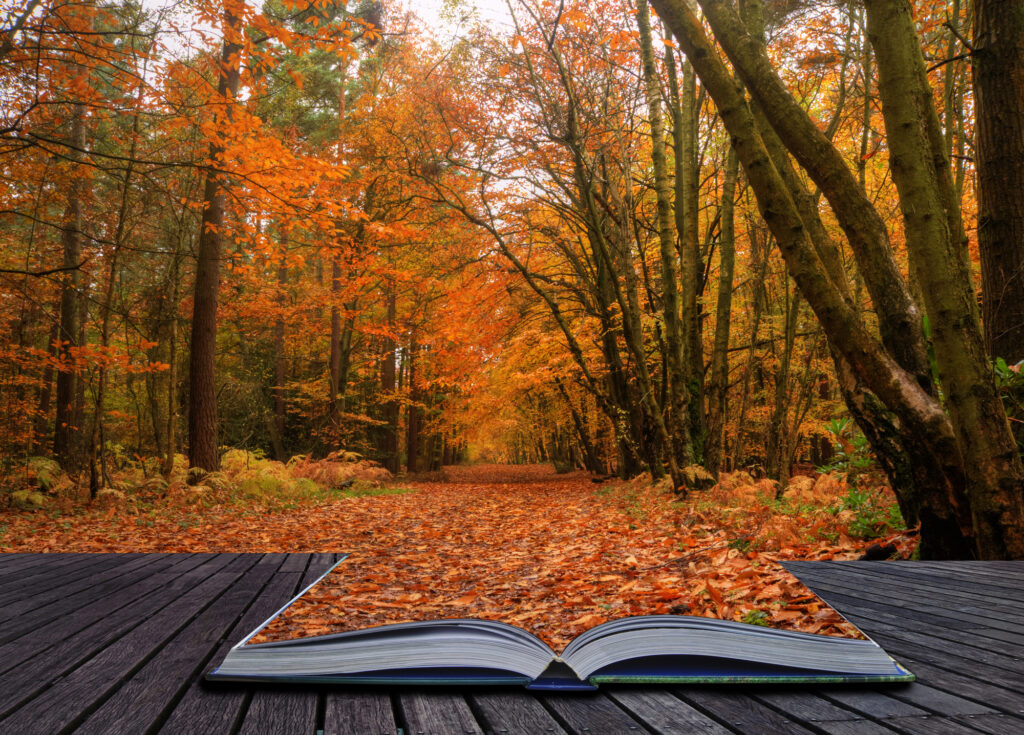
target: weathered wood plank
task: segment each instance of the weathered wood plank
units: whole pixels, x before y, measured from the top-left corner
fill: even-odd
[[[1018,634],[1022,632],[1021,623],[1012,613],[1020,607],[1015,604],[1005,604],[996,599],[984,596],[979,593],[951,588],[947,590],[928,590],[897,580],[863,578],[835,577],[820,571],[802,573],[801,580],[823,597],[828,594],[848,596],[860,601],[881,604],[934,617],[937,623],[950,624],[953,628],[966,619],[977,625]],[[978,605],[980,599],[985,599],[986,605]]]
[[[888,688],[884,691],[864,687],[850,688],[836,686],[816,691],[819,695],[828,700],[848,708],[863,715],[880,719],[898,717],[923,716],[928,715],[927,711],[889,695],[895,688]]]
[[[24,554],[0,553],[0,589],[4,589],[9,582],[16,581],[41,568],[55,569],[64,564],[72,563],[78,558],[85,556],[84,554]]]
[[[81,581],[90,579],[102,570],[116,570],[126,563],[134,562],[141,555],[131,554],[121,558],[117,555],[97,555],[85,556],[71,564],[62,566],[60,570],[50,574],[44,569],[32,576],[10,581],[4,590],[0,590],[0,607],[9,618],[9,608],[15,604],[20,604],[24,610],[32,609],[31,603],[37,599],[41,599],[43,604],[59,597],[61,589],[68,587],[81,588]]]
[[[186,556],[176,559],[170,555],[155,559],[152,563],[123,576],[121,580],[125,585],[114,593],[100,594],[91,602],[85,602],[72,612],[35,627],[7,643],[0,644],[0,674],[22,663],[26,658],[44,653],[47,649],[64,641],[98,621],[104,621],[104,627],[111,627],[110,618],[122,607],[130,604],[141,597],[158,590],[168,581],[198,565],[199,560]],[[65,646],[55,664],[67,659],[69,651]]]
[[[362,733],[366,735],[395,735],[397,728],[391,698],[388,693],[380,691],[356,691],[352,692],[330,692],[326,693],[324,735],[349,735],[353,733]]]
[[[660,734],[669,735],[697,733],[704,735],[723,735],[734,732],[663,689],[633,688],[614,688],[607,691],[606,695],[648,728]]]
[[[316,731],[316,713],[317,701],[316,696],[301,692],[280,692],[257,689],[253,695],[244,719],[239,730],[239,735],[314,735]]]
[[[677,695],[698,709],[739,732],[746,733],[786,733],[790,735],[811,735],[813,731],[801,725],[792,718],[777,712],[752,698],[746,690],[726,689],[711,687],[689,687],[676,690]]]
[[[185,576],[201,565],[202,558],[196,555],[185,555],[169,569],[141,582],[147,588],[140,599],[105,615],[101,614],[97,620],[73,635],[48,646],[41,646],[38,642],[25,644],[16,641],[4,646],[4,659],[19,662],[0,678],[0,717],[5,716],[17,706],[47,686],[54,679],[71,671],[108,645],[118,640],[167,605],[167,590],[184,590],[181,580],[187,580],[190,586],[202,579]],[[54,621],[53,627],[58,627],[64,621]],[[222,559],[217,566],[223,565],[227,561]]]
[[[566,732],[555,719],[541,704],[536,697],[524,691],[513,691],[502,689],[498,691],[474,693],[470,697],[470,703],[486,732],[501,735],[545,735],[550,733],[561,734]]]
[[[256,597],[249,608],[236,623],[174,708],[160,731],[162,735],[173,734],[209,733],[213,735],[229,731],[233,725],[241,719],[253,688],[223,683],[206,683],[200,678],[220,663],[228,649],[263,622],[297,591],[301,580],[299,573],[281,573],[279,566],[277,572]],[[266,556],[268,562],[282,564],[285,558],[283,554]]]
[[[0,729],[5,728],[12,732],[59,732],[75,723],[84,713],[103,700],[128,675],[157,651],[198,612],[218,596],[251,565],[252,561],[241,556],[227,557],[218,555],[193,572],[225,569],[208,574],[204,580],[185,590],[168,589],[167,604],[155,614],[43,691],[0,722]],[[174,582],[180,583],[188,574]]]
[[[256,688],[242,722],[241,733],[313,733],[318,702],[318,693],[297,688],[284,690],[273,690],[266,688]],[[281,566],[280,575],[302,574],[297,587],[301,589],[310,584],[325,571],[333,557],[327,554],[287,554]],[[272,713],[271,719],[266,722],[261,721]],[[280,601],[279,605],[287,601],[286,597]],[[248,629],[242,636],[252,631]]]
[[[624,733],[643,733],[645,729],[639,721],[631,716],[605,695],[600,693],[594,694],[545,694],[540,697],[545,705],[553,711],[556,716],[570,732],[591,735],[606,735]]]
[[[1002,714],[996,715],[973,715],[955,718],[960,723],[976,730],[994,735],[1008,735],[1012,733],[1024,731],[1024,724],[1017,718]]]
[[[154,554],[150,555],[135,555],[118,563],[113,561],[105,565],[93,567],[58,586],[48,586],[16,601],[3,603],[0,624],[0,642],[11,640],[26,631],[63,616],[68,609],[73,610],[96,599],[110,596],[118,589],[126,584],[124,577],[139,569],[147,567],[160,559],[163,555]]]
[[[886,721],[887,725],[907,735],[975,735],[980,731],[950,718],[933,716],[921,717],[899,718]],[[1014,731],[1002,731],[1001,735],[1013,735]]]
[[[276,559],[262,563],[257,554],[256,563],[207,608],[161,648],[147,663],[122,684],[76,731],[79,735],[101,735],[118,732],[146,732],[163,718],[169,707],[200,671],[215,647],[279,567]]]
[[[399,704],[407,735],[483,735],[483,730],[476,720],[464,696],[458,694],[443,692],[413,692],[398,694]]]

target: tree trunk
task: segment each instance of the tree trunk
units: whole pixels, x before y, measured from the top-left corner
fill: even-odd
[[[397,356],[396,341],[393,335],[396,328],[397,303],[394,283],[388,281],[386,285],[386,302],[388,335],[384,338],[383,353],[381,361],[381,389],[385,396],[383,407],[383,421],[380,449],[383,466],[395,475],[400,471],[400,461],[398,447],[398,428],[400,405],[395,396],[397,385],[396,362]]]
[[[64,271],[61,278],[58,358],[60,366],[56,381],[56,415],[54,433],[54,456],[66,471],[76,469],[80,460],[74,447],[80,442],[74,440],[80,427],[75,425],[75,403],[81,378],[74,365],[73,353],[78,345],[81,324],[80,297],[82,278],[79,266],[82,260],[84,186],[76,171],[69,184],[68,197],[63,219],[62,243]],[[72,109],[71,138],[72,160],[78,160],[77,151],[84,150],[86,143],[85,104],[75,103]]]
[[[224,228],[227,180],[214,168],[225,150],[221,144],[212,142],[209,151],[211,167],[206,173],[201,224],[198,247],[190,353],[189,438],[189,466],[212,472],[219,467],[216,393],[216,350],[217,316],[223,226]],[[231,108],[237,96],[240,80],[240,66],[239,19],[230,11],[225,9],[223,20],[224,37],[217,91],[217,100],[227,107],[224,116],[217,116],[217,122],[222,126],[231,122]]]
[[[986,346],[991,357],[1001,357],[1011,364],[1024,360],[1024,0],[973,0],[974,35],[972,60],[976,140],[976,156],[978,211],[978,242],[981,259],[982,297]]]
[[[735,193],[738,170],[738,160],[734,151],[730,148],[726,161],[720,214],[721,226],[719,249],[720,260],[715,330],[711,364],[711,375],[708,390],[708,434],[705,446],[705,466],[713,477],[717,478],[722,468],[724,430],[728,384],[728,353],[730,337],[732,296],[735,256]]]
[[[893,180],[898,190],[911,266],[921,286],[931,323],[934,347],[949,415],[962,452],[978,556],[982,559],[1024,558],[1024,468],[999,395],[981,333],[969,264],[960,242],[959,211],[952,213],[952,176],[941,137],[934,134],[940,128],[909,3],[904,0],[867,0],[868,31],[879,65],[879,88],[888,139]]]
[[[285,340],[286,326],[283,314],[279,312],[274,324],[274,377],[273,398],[273,412],[271,438],[275,459],[282,462],[287,459],[284,445],[285,421],[285,383],[287,379],[287,361],[285,353]],[[278,294],[278,308],[283,310],[287,302],[288,271],[283,254],[277,270]]]
[[[907,430],[916,433],[930,450],[932,461],[947,477],[962,471],[959,449],[948,419],[934,397],[921,385],[917,376],[904,370],[867,329],[837,286],[829,277],[794,204],[757,131],[755,121],[737,87],[694,14],[683,3],[670,0],[654,0],[654,4],[671,27],[717,105],[758,202],[759,209],[777,241],[789,271],[829,337],[856,374],[896,414]],[[969,534],[970,523],[958,498],[946,495],[949,486],[933,488],[921,502],[962,531],[953,538],[941,538],[950,526],[922,528],[922,536],[929,535],[935,549],[960,550],[963,530]],[[832,177],[841,177],[843,172],[833,172]]]
[[[697,102],[695,76],[691,65],[684,60],[681,91],[670,49],[666,58],[673,118],[675,193],[675,208],[674,213],[680,259],[681,307],[681,328],[683,344],[683,361],[688,392],[687,403],[692,460],[697,463],[703,463],[706,432],[703,390],[704,371],[702,330],[699,297],[702,291],[703,266],[698,237],[699,177],[697,158]]]
[[[417,355],[419,349],[415,334],[410,339],[408,358],[408,390],[407,417],[407,473],[414,473],[418,471],[418,460],[420,441],[421,409],[419,405],[420,398],[417,388]]]
[[[661,268],[661,288],[665,337],[664,342],[668,400],[667,425],[671,431],[672,446],[667,450],[675,452],[676,462],[683,466],[693,464],[689,422],[687,373],[683,361],[683,336],[681,332],[679,294],[677,282],[672,200],[665,146],[664,123],[661,106],[661,90],[654,58],[648,4],[646,0],[637,1],[641,53],[652,140],[652,159],[656,190]],[[670,66],[674,64],[674,60],[668,59]]]

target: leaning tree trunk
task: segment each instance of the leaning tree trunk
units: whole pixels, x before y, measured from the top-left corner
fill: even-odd
[[[226,201],[225,192],[227,184],[223,173],[215,169],[224,151],[223,144],[212,142],[209,149],[210,163],[204,187],[204,201],[198,247],[190,353],[189,438],[189,465],[208,471],[216,470],[219,465],[215,370],[218,297],[220,274],[220,260]],[[216,121],[222,125],[231,121],[231,108],[237,95],[240,83],[240,57],[241,53],[239,19],[229,10],[225,10],[223,22],[224,39],[217,91],[218,103],[224,106],[224,114],[216,116]]]
[[[908,430],[916,432],[928,447],[937,466],[948,472],[959,471],[959,450],[948,419],[941,406],[919,381],[918,376],[905,370],[869,331],[837,285],[830,279],[795,206],[757,131],[755,121],[738,88],[695,15],[684,3],[672,0],[655,0],[654,4],[672,29],[716,103],[756,197],[762,215],[776,238],[790,273],[819,320],[834,347],[839,350],[857,376],[896,414]],[[936,556],[955,554],[963,548],[956,538],[946,539],[943,529],[922,528],[922,535],[929,535]],[[944,515],[958,521],[957,511],[940,492],[926,498]]]
[[[890,152],[891,170],[899,195],[911,265],[920,284],[931,323],[934,347],[948,411],[963,457],[978,555],[982,559],[1024,558],[1024,469],[995,382],[980,328],[969,263],[960,240],[959,211],[953,212],[952,176],[941,136],[935,137],[939,125],[909,2],[905,0],[867,0],[868,31],[879,64],[879,87]]]
[[[986,346],[991,357],[1001,357],[1011,364],[1024,359],[1024,0],[973,0],[974,38],[972,60],[976,139],[975,143],[978,207],[978,242],[981,259],[982,297]]]

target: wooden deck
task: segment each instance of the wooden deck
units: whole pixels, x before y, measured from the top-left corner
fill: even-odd
[[[440,735],[472,733],[574,733],[592,735],[608,733],[779,733],[882,734],[1024,733],[1024,563],[793,562],[787,567],[918,675],[918,683],[903,686],[795,688],[609,688],[596,695],[537,695],[518,690],[399,690],[205,685],[200,678],[227,649],[335,560],[330,554],[13,554],[0,556],[0,731],[3,735],[81,733],[110,735],[151,733],[275,735]]]

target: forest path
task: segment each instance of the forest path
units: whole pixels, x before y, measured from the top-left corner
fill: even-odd
[[[237,506],[173,509],[136,515],[124,507],[75,515],[11,514],[1,519],[0,551],[269,552],[343,552],[350,556],[295,609],[295,620],[282,622],[279,635],[316,634],[393,622],[450,617],[498,618],[533,631],[557,649],[583,630],[609,619],[635,614],[688,613],[731,619],[772,621],[775,625],[825,633],[843,633],[844,623],[783,570],[777,561],[798,558],[852,558],[859,552],[849,541],[837,547],[809,537],[771,551],[779,528],[811,528],[809,518],[776,517],[767,505],[735,507],[737,498],[703,496],[683,501],[638,481],[595,487],[586,473],[556,474],[550,467],[481,465],[446,469],[430,481],[405,482],[415,492],[338,499],[279,512],[261,512]]]

